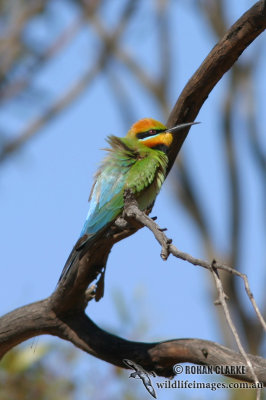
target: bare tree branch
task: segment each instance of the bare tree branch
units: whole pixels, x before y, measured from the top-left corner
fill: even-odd
[[[248,149],[253,157],[256,164],[256,175],[261,175],[262,185],[264,185],[266,174],[266,161],[262,146],[260,145],[258,131],[255,121],[256,97],[254,92],[255,80],[254,81],[255,72],[259,63],[259,57],[261,53],[261,49],[258,45],[253,51],[252,56],[243,60],[239,63],[235,64],[229,74],[229,80],[226,91],[226,95],[222,109],[221,118],[225,150],[222,149],[222,154],[225,154],[227,158],[225,161],[228,169],[228,180],[230,192],[230,209],[229,213],[230,239],[228,243],[228,249],[227,253],[224,257],[229,265],[238,265],[241,269],[240,249],[243,238],[242,231],[244,229],[245,220],[243,192],[246,188],[246,183],[240,179],[242,172],[241,161],[237,154],[239,137],[234,132],[235,121],[239,112],[240,106],[244,107],[245,113],[238,116],[239,120],[244,120],[248,133],[249,145]],[[243,331],[249,347],[250,351],[256,353],[260,348],[263,334],[262,327],[253,316],[249,316],[249,311],[245,306],[239,293],[235,275],[223,274],[221,276],[224,288],[231,300],[233,311],[238,317],[238,322]],[[204,17],[217,37],[220,38],[226,30],[227,22],[225,4],[224,0],[202,0],[194,3],[199,5]],[[229,343],[227,336],[228,331],[223,329],[226,326],[223,313],[217,313],[227,343]],[[205,233],[198,223],[202,237],[205,238]],[[208,259],[214,257],[209,255],[207,251]],[[266,315],[264,310],[263,314]],[[212,244],[211,236],[210,240]]]
[[[211,341],[196,339],[179,339],[163,342],[147,343],[131,342],[108,333],[98,327],[84,313],[57,315],[50,309],[49,298],[20,308],[6,315],[0,319],[0,358],[12,347],[20,342],[41,334],[51,334],[71,342],[76,346],[92,355],[115,365],[125,368],[122,359],[127,358],[136,362],[149,371],[154,371],[157,375],[168,377],[173,376],[173,366],[177,363],[191,362],[195,364],[217,366],[238,366],[245,365],[245,361],[239,353]],[[257,356],[249,355],[259,381],[266,385],[266,360]],[[252,382],[253,378],[247,369],[245,375],[228,375],[235,378]]]
[[[167,259],[170,253],[174,254],[177,257],[190,262],[192,259],[194,265],[206,266],[206,262],[200,261],[190,256],[180,252],[171,244],[172,240],[167,238],[162,229],[159,228],[158,225],[143,212],[138,209],[137,201],[132,197],[131,193],[125,193],[125,198],[124,215],[125,217],[134,218],[152,231],[154,235],[162,247],[161,256],[163,260]],[[218,273],[218,268],[225,269],[220,265],[216,265],[215,259],[208,267],[212,274],[216,285],[219,297],[217,304],[221,304],[228,324],[233,334],[238,347],[250,371],[255,383],[259,384],[258,378],[255,372],[253,365],[242,344],[236,328],[232,320],[226,301],[227,297],[223,289],[222,283]],[[264,329],[266,330],[266,324],[262,317],[257,305],[250,291],[247,277],[243,277],[240,273],[232,268],[227,267],[226,269],[230,269],[231,273],[242,277],[248,288],[247,293],[250,299],[261,322]],[[258,388],[256,398],[260,399],[260,391]]]
[[[263,1],[258,1],[255,5],[248,10],[226,33],[220,41],[215,46],[201,65],[191,78],[183,90],[176,103],[167,121],[167,125],[171,127],[182,121],[194,121],[201,107],[215,85],[237,60],[242,53],[256,37],[260,35],[266,28],[266,14],[262,5]],[[189,128],[178,135],[176,135],[169,155],[170,161],[168,169],[170,170],[181,147],[189,131]]]
[[[43,334],[51,334],[72,342],[76,346],[92,355],[118,366],[125,367],[122,359],[127,358],[141,365],[148,371],[154,371],[157,375],[168,377],[173,376],[173,366],[177,363],[190,362],[202,365],[215,366],[246,366],[245,358],[241,354],[212,342],[198,339],[180,339],[154,343],[141,343],[128,341],[106,332],[98,327],[85,315],[84,310],[88,302],[93,296],[95,287],[91,286],[89,290],[85,289],[95,279],[96,267],[103,255],[109,252],[111,243],[118,240],[119,232],[110,237],[107,232],[100,236],[84,254],[76,265],[70,271],[65,281],[61,282],[56,290],[49,298],[20,308],[0,318],[0,357],[17,344],[31,337]],[[252,364],[254,373],[259,381],[266,385],[266,359],[248,354],[248,358]],[[143,213],[139,211],[135,204],[127,200],[125,211],[130,222],[135,218],[148,226],[155,223]],[[254,378],[252,372],[247,368],[242,376],[233,373],[229,375],[237,379],[253,382]],[[171,251],[172,245],[166,239],[163,257],[167,257],[167,252]],[[161,234],[165,241],[163,231],[157,228],[153,230],[158,240]],[[187,259],[191,258],[195,264],[195,260],[191,256],[186,256]],[[125,231],[119,234],[125,235]],[[207,262],[202,262],[204,266]]]
[[[202,267],[209,270],[213,273],[213,263],[209,263],[203,260],[194,257],[186,253],[179,251],[172,243],[172,239],[170,239],[165,235],[164,230],[159,227],[155,222],[144,213],[138,209],[137,204],[132,198],[129,194],[125,193],[125,200],[124,215],[127,217],[136,219],[140,224],[149,228],[153,233],[155,237],[161,246],[162,247],[161,256],[163,260],[167,260],[169,253],[176,257],[192,264],[193,265]],[[263,328],[266,333],[266,323],[263,317],[260,312],[250,288],[247,277],[246,275],[231,267],[215,262],[215,268],[221,270],[225,271],[236,276],[241,277],[244,283],[245,289],[248,296],[251,302],[255,312]]]

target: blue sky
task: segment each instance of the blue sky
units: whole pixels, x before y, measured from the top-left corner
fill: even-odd
[[[94,174],[104,154],[100,149],[106,146],[105,137],[111,133],[122,137],[127,130],[120,112],[109,91],[107,77],[103,72],[74,104],[48,125],[15,156],[1,166],[0,182],[1,198],[0,216],[1,224],[1,254],[0,311],[4,313],[22,305],[46,297],[53,291],[65,261],[79,234],[88,209],[87,201]],[[87,313],[100,326],[128,338],[135,339],[135,328],[140,320],[147,320],[147,327],[137,339],[145,341],[162,340],[173,338],[193,337],[211,340],[223,344],[210,294],[214,289],[206,271],[170,257],[166,263],[160,259],[160,248],[150,232],[144,229],[135,235],[119,243],[113,249],[107,266],[105,296],[100,303],[90,302]],[[225,219],[227,214],[228,198],[223,154],[219,151],[221,144],[219,105],[223,98],[227,81],[225,76],[210,95],[197,119],[203,123],[192,128],[182,150],[191,164],[191,172],[202,189],[201,201],[205,211],[211,216],[213,237],[221,254],[228,246],[228,234]],[[170,103],[174,104],[180,91],[215,43],[206,24],[196,13],[191,2],[172,2],[171,17],[171,47],[177,50],[175,56],[176,73],[172,70],[173,80],[169,95]],[[36,85],[49,97],[58,95],[69,81],[74,81],[93,59],[96,38],[82,31],[77,40],[37,77]],[[235,134],[239,144],[238,152],[243,158],[243,174],[241,179],[245,179],[250,190],[245,191],[245,233],[248,242],[251,234],[254,239],[253,245],[243,249],[244,267],[247,272],[260,262],[263,255],[262,220],[258,229],[259,213],[263,206],[259,202],[262,183],[253,179],[251,159],[246,167],[245,159],[248,144],[244,134],[235,126]],[[173,193],[171,173],[157,200],[152,214],[157,215],[159,225],[168,228],[168,234],[179,249],[204,258],[201,240],[192,223],[181,207],[177,205]],[[145,24],[136,20],[123,38],[130,51],[143,57],[143,61],[153,65],[153,57],[148,52],[155,38],[151,20]],[[162,119],[157,106],[138,86],[134,80],[121,67],[121,79],[129,86],[135,106],[134,115],[136,119],[147,116]],[[25,112],[17,106],[0,111],[0,122],[12,130],[14,134],[38,112],[37,107]],[[266,57],[264,52],[256,73],[256,82],[258,125],[262,132],[265,125],[265,81]],[[262,299],[265,271],[258,274],[248,274],[255,298]],[[114,297],[118,292],[123,298],[132,320],[128,325],[121,323]],[[252,1],[235,1],[230,1],[231,9],[227,20],[232,21],[251,5]],[[104,15],[111,27],[114,19],[113,7],[117,7],[117,2],[113,2]],[[188,398],[206,397],[208,392],[181,391]],[[250,57],[256,46],[265,46],[265,38],[260,38],[243,56]],[[71,20],[72,14],[67,10],[56,4],[65,21]],[[175,398],[176,393],[160,392],[160,400]],[[211,398],[226,399],[226,392],[211,392]],[[99,369],[108,367],[101,360],[92,360]],[[91,356],[82,355],[82,364],[91,363]],[[140,10],[143,16],[151,5],[148,1]],[[45,35],[45,29],[36,23],[35,31]],[[42,100],[45,106],[45,94]]]

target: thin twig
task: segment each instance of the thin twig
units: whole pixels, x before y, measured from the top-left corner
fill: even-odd
[[[211,265],[211,272],[214,279],[217,290],[218,291],[219,301],[223,309],[228,326],[229,326],[234,337],[240,352],[245,360],[247,365],[248,366],[253,377],[255,383],[259,386],[259,382],[255,372],[252,364],[242,344],[236,328],[232,320],[226,301],[227,296],[224,291],[220,277],[218,271],[216,267],[216,261],[214,260]],[[256,396],[256,400],[260,399],[261,390],[257,387]]]
[[[164,260],[167,260],[168,256],[171,254],[177,258],[181,259],[188,262],[193,265],[202,267],[211,271],[212,269],[212,264],[204,260],[199,259],[194,257],[187,253],[183,252],[179,250],[172,244],[172,240],[168,238],[160,227],[149,217],[144,213],[138,209],[137,203],[136,203],[130,198],[128,194],[125,194],[126,198],[125,197],[124,217],[134,218],[152,231],[155,237],[159,243],[162,247],[161,255]],[[252,293],[250,287],[248,280],[247,275],[240,272],[233,268],[223,264],[216,263],[215,268],[233,274],[239,277],[243,280],[246,292],[250,300],[256,314],[263,328],[266,333],[266,323],[260,311]]]
[[[169,254],[198,266],[209,269],[213,275],[219,296],[219,301],[223,308],[227,322],[234,336],[240,352],[244,358],[250,370],[256,384],[259,382],[254,370],[253,366],[241,343],[239,336],[231,318],[229,310],[226,303],[226,295],[224,292],[221,280],[218,273],[218,269],[226,271],[241,277],[244,282],[247,294],[264,329],[266,328],[266,324],[261,314],[249,287],[247,276],[230,267],[214,262],[211,264],[205,261],[195,258],[188,254],[181,252],[172,244],[172,240],[167,237],[162,229],[150,218],[143,212],[139,210],[137,203],[130,192],[126,191],[125,196],[124,217],[133,218],[151,230],[155,237],[162,247],[161,256],[163,260],[167,260]],[[256,398],[260,400],[260,391],[258,388]]]

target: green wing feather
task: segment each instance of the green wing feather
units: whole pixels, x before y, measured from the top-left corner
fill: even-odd
[[[147,210],[153,203],[158,193],[165,178],[168,159],[163,152],[150,149],[133,138],[119,138],[112,136],[108,138],[108,143],[112,146],[108,150],[109,154],[105,159],[102,164],[96,175],[95,180],[90,196],[90,205],[88,214],[80,236],[82,236],[87,233],[88,237],[83,245],[98,232],[113,221],[122,212],[124,204],[124,191],[128,188],[134,193],[141,210]],[[59,280],[66,276],[79,252],[75,245],[64,267],[63,271]],[[98,295],[98,300],[102,296],[102,292]]]
[[[94,234],[111,222],[122,212],[124,204],[124,191],[127,187],[134,193],[139,204],[140,209],[144,210],[150,206],[154,201],[159,191],[164,180],[168,158],[163,152],[150,149],[143,145],[135,139],[131,138],[120,138],[113,136],[109,136],[108,141],[112,148],[106,150],[110,153],[105,159],[96,175],[95,180],[90,197],[90,206],[88,215],[83,228],[81,234]]]
[[[127,175],[125,188],[129,188],[134,193],[139,204],[140,209],[144,210],[153,204],[157,195],[159,192],[166,175],[166,169],[168,161],[166,154],[158,150],[150,149],[138,142],[137,143],[138,153],[134,163],[129,170]]]

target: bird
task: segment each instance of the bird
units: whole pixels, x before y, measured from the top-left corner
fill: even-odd
[[[136,378],[141,379],[145,387],[150,394],[155,398],[157,398],[156,393],[149,375],[152,375],[153,377],[157,377],[156,376],[155,372],[151,371],[152,372],[148,372],[145,370],[138,364],[128,359],[123,359],[124,364],[136,371],[132,373],[131,373],[129,377],[130,378]]]
[[[80,234],[80,238],[70,254],[58,282],[60,282],[65,279],[81,248],[109,225],[113,223],[117,217],[121,215],[123,211],[125,190],[130,190],[138,204],[140,210],[145,211],[151,208],[157,196],[166,177],[168,162],[168,152],[173,140],[173,136],[179,131],[198,122],[192,122],[182,123],[170,128],[168,128],[160,122],[151,118],[144,118],[134,123],[129,130],[125,137],[107,136],[107,142],[110,147],[106,149],[107,154],[96,173],[89,199],[89,207],[88,214]],[[102,268],[103,272],[105,269],[106,260]]]

